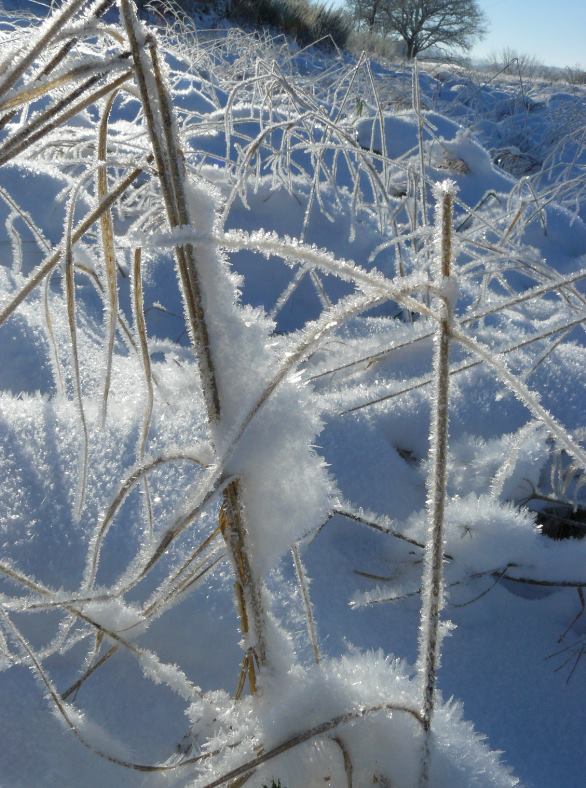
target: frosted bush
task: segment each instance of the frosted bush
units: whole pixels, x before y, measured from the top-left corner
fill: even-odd
[[[102,5],[70,1],[26,37],[13,35],[20,22],[9,14],[1,33],[5,67],[0,87],[0,207],[8,254],[0,270],[1,603],[0,658],[11,708],[6,732],[23,749],[6,748],[11,784],[137,784],[220,785],[245,776],[249,785],[393,784],[399,786],[515,785],[515,779],[435,686],[442,645],[463,590],[471,602],[488,598],[493,619],[512,585],[581,591],[584,581],[582,541],[548,542],[537,528],[529,493],[582,509],[584,465],[581,326],[584,319],[582,227],[566,207],[579,188],[544,187],[539,178],[518,182],[492,165],[487,138],[497,134],[496,110],[478,131],[482,144],[459,125],[472,111],[452,76],[382,70],[362,56],[354,61],[231,28],[204,34],[182,17],[166,30],[144,26],[127,0],[102,19]],[[31,715],[32,691],[23,683],[24,666],[31,669],[51,712]],[[550,615],[565,633],[579,633],[580,621],[552,604]],[[449,417],[449,444],[443,447],[428,422]],[[548,173],[565,171],[566,147],[552,151]],[[465,655],[471,618],[452,637]],[[418,659],[415,652],[420,595],[424,602]],[[472,669],[460,677],[467,692],[475,681]],[[434,522],[435,548],[426,545],[429,522]],[[413,90],[407,112],[393,109]],[[422,656],[433,640],[433,668]]]

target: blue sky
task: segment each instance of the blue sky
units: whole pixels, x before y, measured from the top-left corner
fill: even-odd
[[[580,65],[586,69],[586,0],[479,0],[479,4],[486,14],[489,24],[489,33],[472,51],[472,55],[479,58],[500,52],[503,48],[508,47],[533,56],[545,65],[558,66],[569,66]],[[334,0],[335,5],[343,5],[343,0]]]

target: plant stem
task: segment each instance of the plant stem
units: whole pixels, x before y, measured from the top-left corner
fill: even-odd
[[[136,76],[160,181],[170,228],[193,225],[186,195],[184,157],[177,136],[172,107],[164,80],[155,42],[151,37],[139,40],[139,23],[130,0],[121,0],[121,11],[135,66]],[[247,535],[240,498],[240,480],[236,479],[226,487],[220,517],[221,529],[230,552],[236,577],[236,595],[242,633],[254,656],[248,659],[249,681],[253,694],[256,688],[255,661],[260,667],[266,663],[265,621],[261,588],[252,571],[247,545]],[[187,243],[175,248],[180,283],[185,305],[192,342],[197,356],[209,424],[218,424],[221,414],[221,401],[203,303],[197,260],[193,244]],[[145,48],[149,49],[150,63],[146,56]]]
[[[436,680],[441,648],[439,628],[441,609],[443,605],[443,541],[447,472],[449,385],[449,345],[451,308],[447,298],[441,298],[442,313],[436,332],[434,354],[434,385],[433,408],[430,442],[432,469],[428,482],[428,500],[427,504],[429,524],[425,555],[425,566],[421,620],[419,667],[422,683],[422,713],[424,733],[424,746],[420,776],[420,788],[426,788],[429,782],[431,735]],[[452,215],[453,195],[447,183],[442,192],[438,189],[437,195],[441,200],[437,209],[440,231],[437,278],[439,287],[450,277],[452,252]]]

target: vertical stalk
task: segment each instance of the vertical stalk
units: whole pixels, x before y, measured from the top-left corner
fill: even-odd
[[[434,357],[434,382],[430,444],[432,470],[428,480],[428,493],[427,508],[429,525],[425,551],[425,563],[421,617],[419,666],[422,688],[422,713],[424,732],[424,746],[420,776],[420,788],[426,788],[429,781],[431,738],[431,726],[434,710],[436,680],[441,651],[440,624],[440,614],[443,604],[443,542],[447,473],[449,382],[449,346],[451,315],[451,306],[446,296],[440,296],[439,303],[441,311],[435,338]],[[437,284],[440,288],[451,275],[453,186],[448,180],[436,189],[437,207],[437,236],[436,272]]]
[[[100,217],[100,226],[102,247],[107,288],[106,309],[107,319],[106,368],[103,392],[102,419],[102,425],[105,424],[112,369],[112,360],[118,314],[118,294],[116,260],[113,223],[111,210],[107,209]],[[107,155],[108,123],[113,104],[117,95],[117,91],[113,91],[106,101],[99,126],[97,154],[99,164],[97,172],[96,183],[97,193],[100,202],[107,196]]]
[[[321,660],[321,656],[317,636],[317,632],[313,610],[309,593],[308,581],[302,559],[298,543],[295,543],[291,549],[292,556],[304,607],[308,634],[311,645],[315,663],[319,664]]]
[[[146,445],[152,418],[154,399],[154,392],[151,362],[148,347],[146,324],[144,312],[144,305],[142,279],[142,251],[139,247],[134,250],[132,269],[132,297],[135,328],[143,366],[146,392],[143,422],[137,451],[139,464],[143,464]],[[145,507],[147,519],[149,536],[153,537],[153,517],[149,483],[146,474],[142,482],[145,495]]]
[[[136,76],[159,177],[169,223],[172,228],[192,224],[186,195],[184,157],[177,137],[173,111],[163,76],[155,42],[151,37],[145,38],[140,31],[138,20],[131,0],[120,0],[121,11],[135,66]],[[240,480],[236,479],[226,487],[220,517],[220,526],[230,552],[236,577],[236,597],[242,635],[249,646],[246,662],[250,687],[253,694],[256,690],[256,668],[266,664],[265,618],[260,586],[252,570],[247,547],[247,535],[241,503]],[[175,248],[177,265],[191,339],[196,352],[202,383],[203,392],[210,424],[218,424],[221,414],[221,401],[203,303],[195,249],[190,243]]]
[[[428,223],[427,214],[426,182],[424,141],[423,138],[423,125],[419,77],[418,61],[416,57],[413,62],[413,83],[412,87],[413,95],[413,105],[417,118],[419,166],[421,210],[422,216],[422,226],[426,227]]]

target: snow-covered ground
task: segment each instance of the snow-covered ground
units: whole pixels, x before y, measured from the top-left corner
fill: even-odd
[[[430,588],[424,558],[435,467],[428,436],[437,404],[432,358],[442,315],[451,333],[441,661],[431,743],[431,787],[515,785],[574,788],[583,785],[586,670],[586,616],[580,617],[586,573],[583,469],[585,465],[586,91],[571,85],[496,79],[440,63],[410,68],[373,63],[227,27],[207,33],[184,23],[153,29],[174,108],[167,116],[144,30],[111,11],[97,22],[92,3],[55,28],[2,15],[0,86],[0,486],[0,786],[208,785],[256,757],[247,785],[417,786],[423,750],[421,656],[432,625],[419,609]],[[193,249],[208,338],[203,341],[176,274],[173,249]],[[439,278],[441,204],[446,188],[454,199],[450,279]],[[141,168],[109,212],[77,233],[84,217],[136,167]],[[238,545],[227,502],[236,478],[245,525],[244,550]],[[76,43],[49,74],[39,75],[64,40]],[[234,577],[243,583],[248,631],[235,602]],[[112,86],[69,117],[68,108],[108,83]],[[153,137],[161,143],[164,168],[150,158]],[[174,153],[175,132],[185,155],[186,178]],[[145,85],[129,71],[134,61],[147,73]],[[143,87],[154,107],[149,130]],[[32,51],[44,30],[51,43]],[[94,78],[73,100],[72,90]]]

